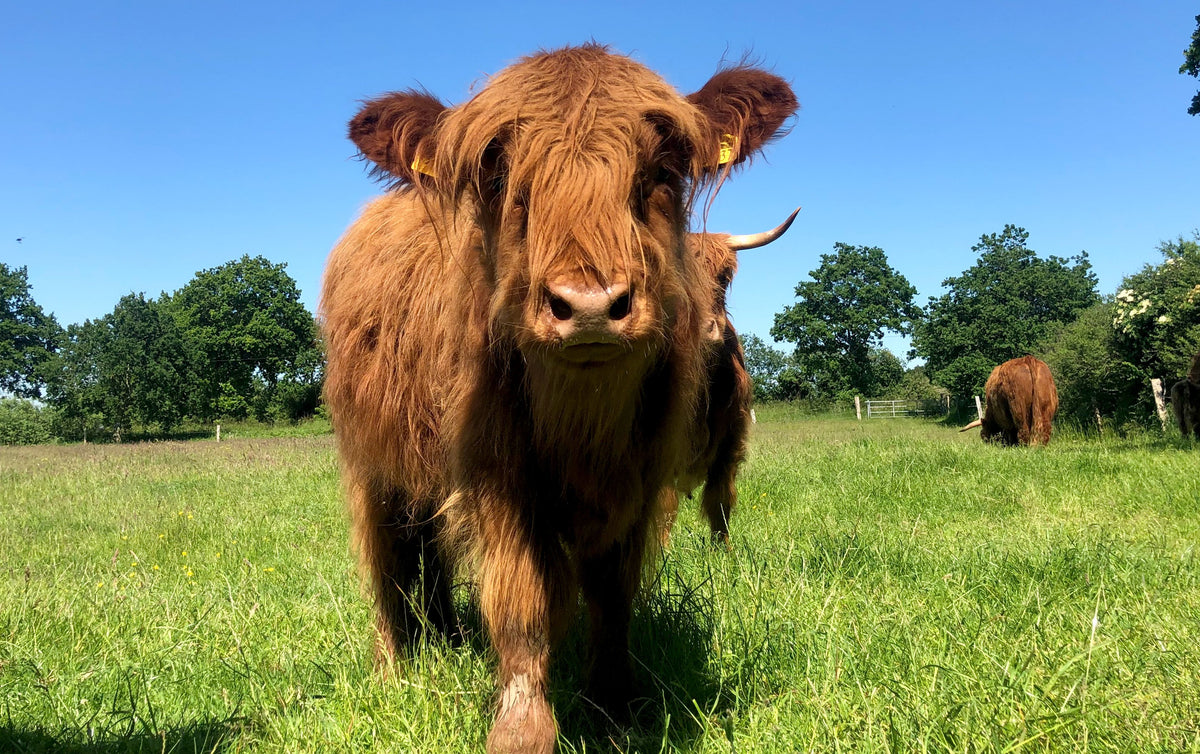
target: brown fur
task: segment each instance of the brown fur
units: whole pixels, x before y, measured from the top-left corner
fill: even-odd
[[[1200,438],[1200,353],[1196,353],[1192,360],[1187,377],[1173,385],[1170,392],[1172,406],[1180,431],[1185,438],[1189,436]]]
[[[631,692],[627,625],[648,547],[656,541],[665,492],[691,455],[690,430],[705,384],[712,291],[700,262],[685,246],[689,197],[727,171],[715,165],[719,135],[736,125],[744,160],[774,134],[797,107],[782,79],[750,69],[731,71],[721,90],[690,103],[638,63],[593,45],[529,56],[494,77],[469,102],[448,109],[424,92],[397,93],[369,102],[350,125],[355,144],[398,189],[371,204],[331,252],[320,307],[328,351],[326,397],[332,412],[361,564],[374,592],[381,651],[395,656],[427,625],[445,632],[453,622],[448,583],[457,564],[468,566],[479,584],[481,612],[498,660],[499,705],[488,752],[552,751],[556,733],[546,694],[550,653],[571,622],[580,590],[591,614],[592,699],[618,713]],[[601,330],[579,324],[582,340],[563,326],[586,320],[556,309],[568,294],[594,300],[628,289],[626,304],[613,303]]]
[[[737,501],[736,476],[747,452],[753,390],[740,340],[729,319],[726,302],[729,287],[737,271],[739,250],[753,248],[773,242],[786,232],[798,212],[798,207],[784,223],[768,232],[736,237],[727,234],[699,233],[688,236],[688,246],[702,261],[713,291],[706,384],[694,421],[693,454],[690,464],[676,477],[677,492],[690,498],[697,487],[704,483],[701,511],[709,523],[713,542],[729,548],[729,521]],[[666,524],[663,531],[663,545],[667,544],[678,509],[678,493],[666,500]]]
[[[1058,406],[1057,391],[1049,367],[1042,361],[1031,356],[1025,356],[1002,363],[993,370],[985,385],[986,406],[981,424],[981,436],[986,442],[998,441],[1005,445],[1027,445],[1048,444],[1052,431],[1052,421]]]
[[[737,501],[736,474],[745,457],[748,441],[753,388],[745,366],[743,350],[726,308],[727,291],[737,270],[737,252],[726,243],[727,234],[702,233],[689,235],[688,246],[702,260],[713,289],[713,306],[709,332],[710,344],[706,362],[707,377],[701,403],[698,407],[693,426],[693,451],[691,461],[676,479],[678,493],[691,497],[697,487],[705,484],[700,510],[708,522],[714,543],[729,546],[729,521]],[[666,543],[678,511],[678,494],[667,497],[663,538]]]
[[[702,403],[697,412],[694,431],[695,449],[691,463],[677,481],[677,490],[689,497],[700,484],[704,484],[701,502],[701,512],[709,524],[713,543],[729,546],[729,521],[737,502],[736,477],[747,450],[753,389],[745,364],[743,351],[735,329],[726,318],[721,333],[721,341],[711,353],[708,360],[707,381]],[[669,526],[675,515],[677,502],[667,512]]]

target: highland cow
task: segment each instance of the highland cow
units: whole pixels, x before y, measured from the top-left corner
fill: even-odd
[[[1190,436],[1200,439],[1200,352],[1193,357],[1187,376],[1173,385],[1170,394],[1172,406],[1180,431],[1185,438]]]
[[[707,379],[703,399],[696,416],[693,440],[695,449],[690,463],[677,480],[678,492],[690,498],[697,487],[704,484],[700,508],[710,527],[713,543],[729,546],[729,520],[737,501],[736,475],[745,458],[749,432],[753,387],[745,366],[745,357],[737,333],[729,319],[726,303],[728,289],[737,270],[737,252],[763,246],[781,237],[797,216],[798,208],[779,226],[767,232],[745,235],[706,233],[691,234],[688,244],[702,260],[713,285],[713,310],[708,332],[712,344],[707,360]],[[667,541],[678,510],[678,496],[668,497],[663,542]]]
[[[704,388],[713,292],[698,257],[687,249],[687,220],[694,195],[715,186],[773,137],[798,107],[789,85],[777,76],[745,65],[719,71],[699,92],[682,97],[645,67],[594,44],[532,55],[498,74],[464,105],[448,107],[426,92],[396,92],[368,102],[350,124],[350,138],[394,189],[368,207],[331,252],[323,284],[321,314],[328,353],[326,396],[331,409],[361,564],[373,592],[381,653],[403,653],[425,625],[447,632],[454,623],[449,580],[461,564],[477,581],[480,610],[498,661],[499,708],[486,745],[489,753],[553,751],[557,730],[546,694],[551,653],[573,619],[581,591],[590,613],[590,698],[620,716],[634,686],[627,641],[632,602],[649,548],[657,541],[664,501],[691,455],[690,431]]]
[[[983,417],[965,426],[960,432],[981,425],[981,438],[989,442],[998,441],[1005,446],[1048,444],[1052,431],[1052,421],[1058,407],[1057,390],[1049,367],[1042,361],[1030,355],[1007,361],[994,368],[985,385],[985,408]]]

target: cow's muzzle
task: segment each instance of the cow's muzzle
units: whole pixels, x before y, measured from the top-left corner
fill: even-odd
[[[563,357],[570,361],[592,362],[608,360],[627,350],[625,345],[637,303],[633,287],[625,283],[616,283],[606,287],[568,283],[545,285],[541,315],[543,322],[558,338],[563,346]]]

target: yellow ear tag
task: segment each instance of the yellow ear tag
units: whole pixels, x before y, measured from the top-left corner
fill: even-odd
[[[735,158],[740,139],[735,135],[731,134],[724,134],[721,139],[719,146],[719,165],[724,165],[731,162]]]
[[[409,168],[418,173],[432,177],[435,177],[432,163],[417,156],[413,160]]]

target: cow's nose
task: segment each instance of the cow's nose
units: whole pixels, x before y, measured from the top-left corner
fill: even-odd
[[[612,342],[619,338],[633,311],[633,289],[626,283],[618,283],[607,287],[585,286],[570,284],[547,285],[546,289],[544,314],[550,325],[564,341],[575,343],[602,342]]]

